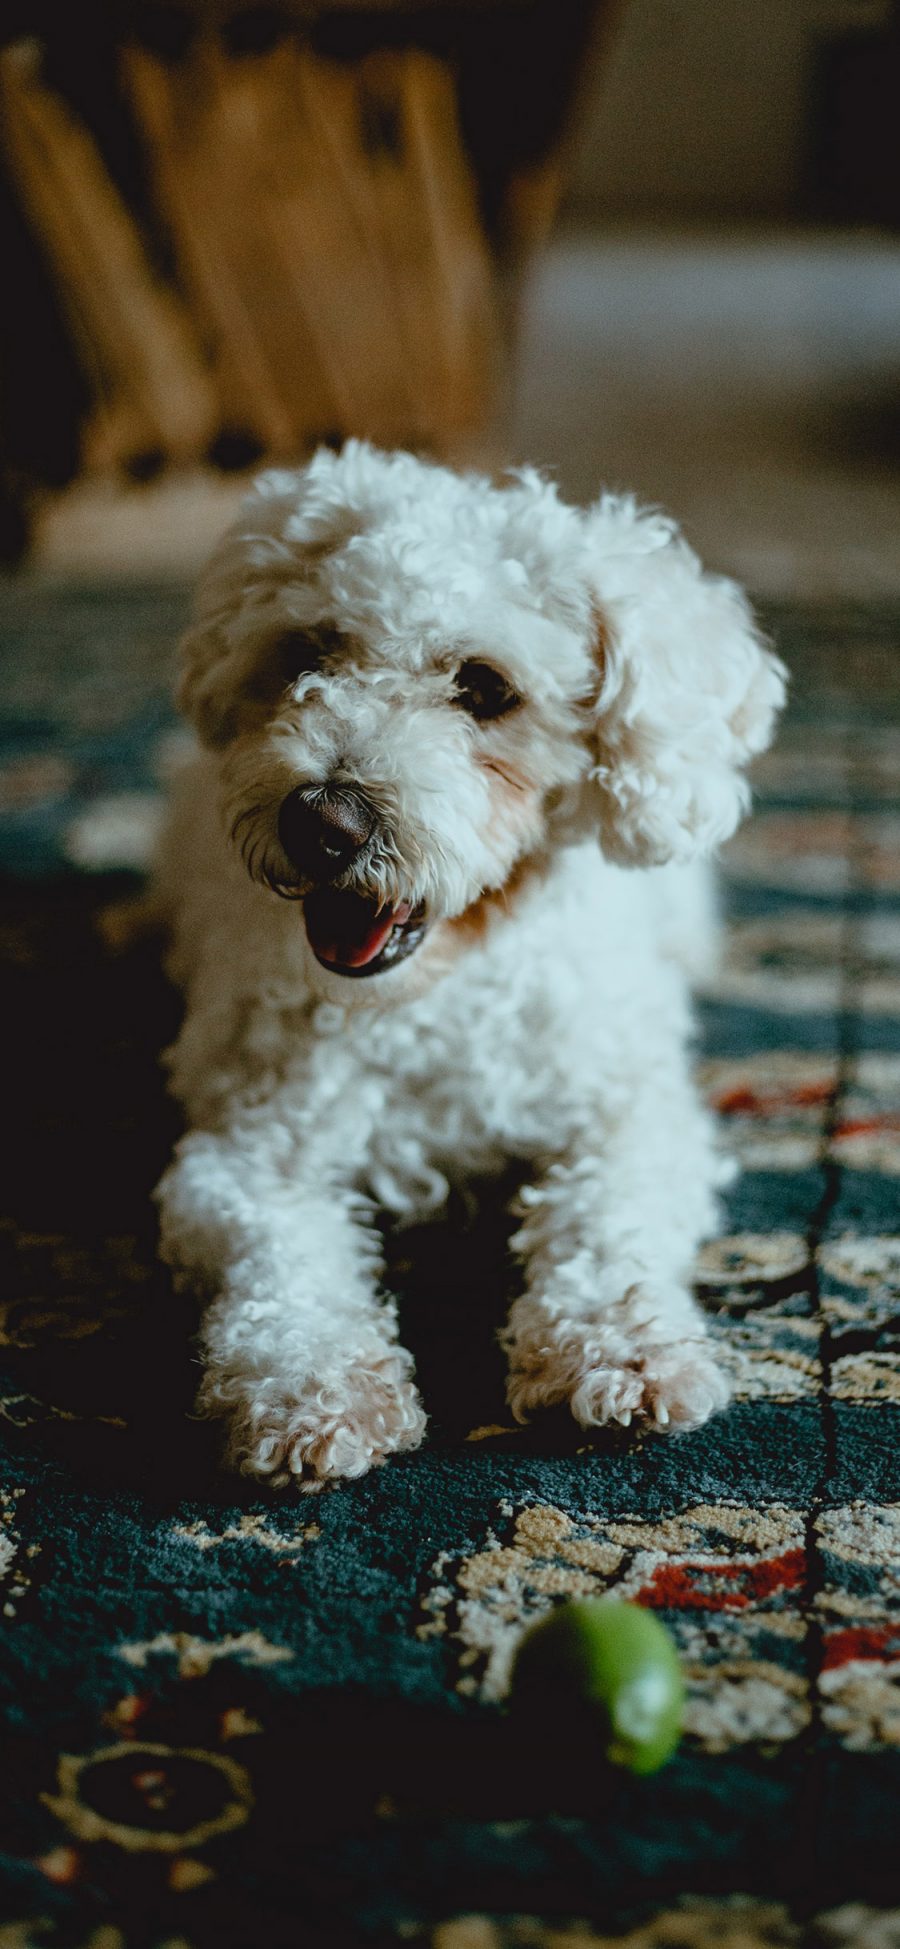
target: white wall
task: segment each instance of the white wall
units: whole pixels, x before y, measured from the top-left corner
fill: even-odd
[[[581,216],[655,212],[674,214],[789,214],[802,180],[808,119],[808,79],[816,46],[826,35],[855,27],[879,27],[889,14],[889,0],[625,0],[620,22],[587,89],[571,187],[571,207]]]

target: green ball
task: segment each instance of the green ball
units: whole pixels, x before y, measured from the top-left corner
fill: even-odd
[[[652,1611],[630,1603],[600,1598],[563,1603],[527,1630],[517,1650],[512,1673],[511,1702],[515,1707],[534,1706],[582,1720],[586,1711],[598,1723],[606,1757],[613,1764],[639,1774],[653,1774],[669,1760],[678,1745],[682,1727],[685,1685],[672,1637]]]

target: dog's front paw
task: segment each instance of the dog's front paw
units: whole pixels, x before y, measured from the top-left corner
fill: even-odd
[[[658,1332],[629,1334],[625,1323],[602,1317],[585,1320],[566,1318],[545,1321],[543,1332],[534,1333],[534,1321],[526,1333],[509,1335],[511,1363],[506,1396],[514,1416],[522,1422],[538,1407],[567,1402],[576,1421],[585,1428],[616,1423],[626,1427],[635,1421],[661,1432],[697,1428],[728,1403],[729,1390],[698,1325],[695,1334],[663,1339]]]
[[[426,1417],[410,1375],[411,1361],[401,1349],[395,1349],[325,1376],[311,1374],[292,1386],[283,1377],[262,1380],[207,1372],[198,1401],[199,1412],[228,1417],[227,1458],[233,1467],[278,1487],[291,1483],[302,1491],[313,1491],[334,1480],[360,1477],[393,1453],[418,1446],[425,1431]]]
[[[574,1418],[584,1427],[604,1425],[613,1420],[627,1426],[633,1418],[658,1431],[686,1431],[700,1427],[729,1401],[729,1387],[703,1342],[688,1342],[675,1349],[651,1346],[635,1353],[635,1367],[587,1368],[571,1396],[570,1405]]]

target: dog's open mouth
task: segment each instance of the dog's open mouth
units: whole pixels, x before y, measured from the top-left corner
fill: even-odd
[[[342,976],[361,978],[386,970],[408,957],[420,944],[426,932],[424,904],[402,903],[396,907],[379,906],[375,898],[352,892],[323,887],[307,895],[304,904],[304,915],[309,942],[316,957],[325,967]]]

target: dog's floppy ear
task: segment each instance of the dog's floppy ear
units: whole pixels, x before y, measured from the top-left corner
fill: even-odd
[[[733,832],[747,807],[750,792],[741,768],[767,745],[785,690],[785,668],[760,640],[744,595],[732,581],[704,574],[697,559],[671,522],[656,513],[640,511],[630,499],[606,497],[584,516],[588,576],[597,617],[597,689],[591,703],[592,790],[605,853],[621,864],[652,866],[710,851]]]

